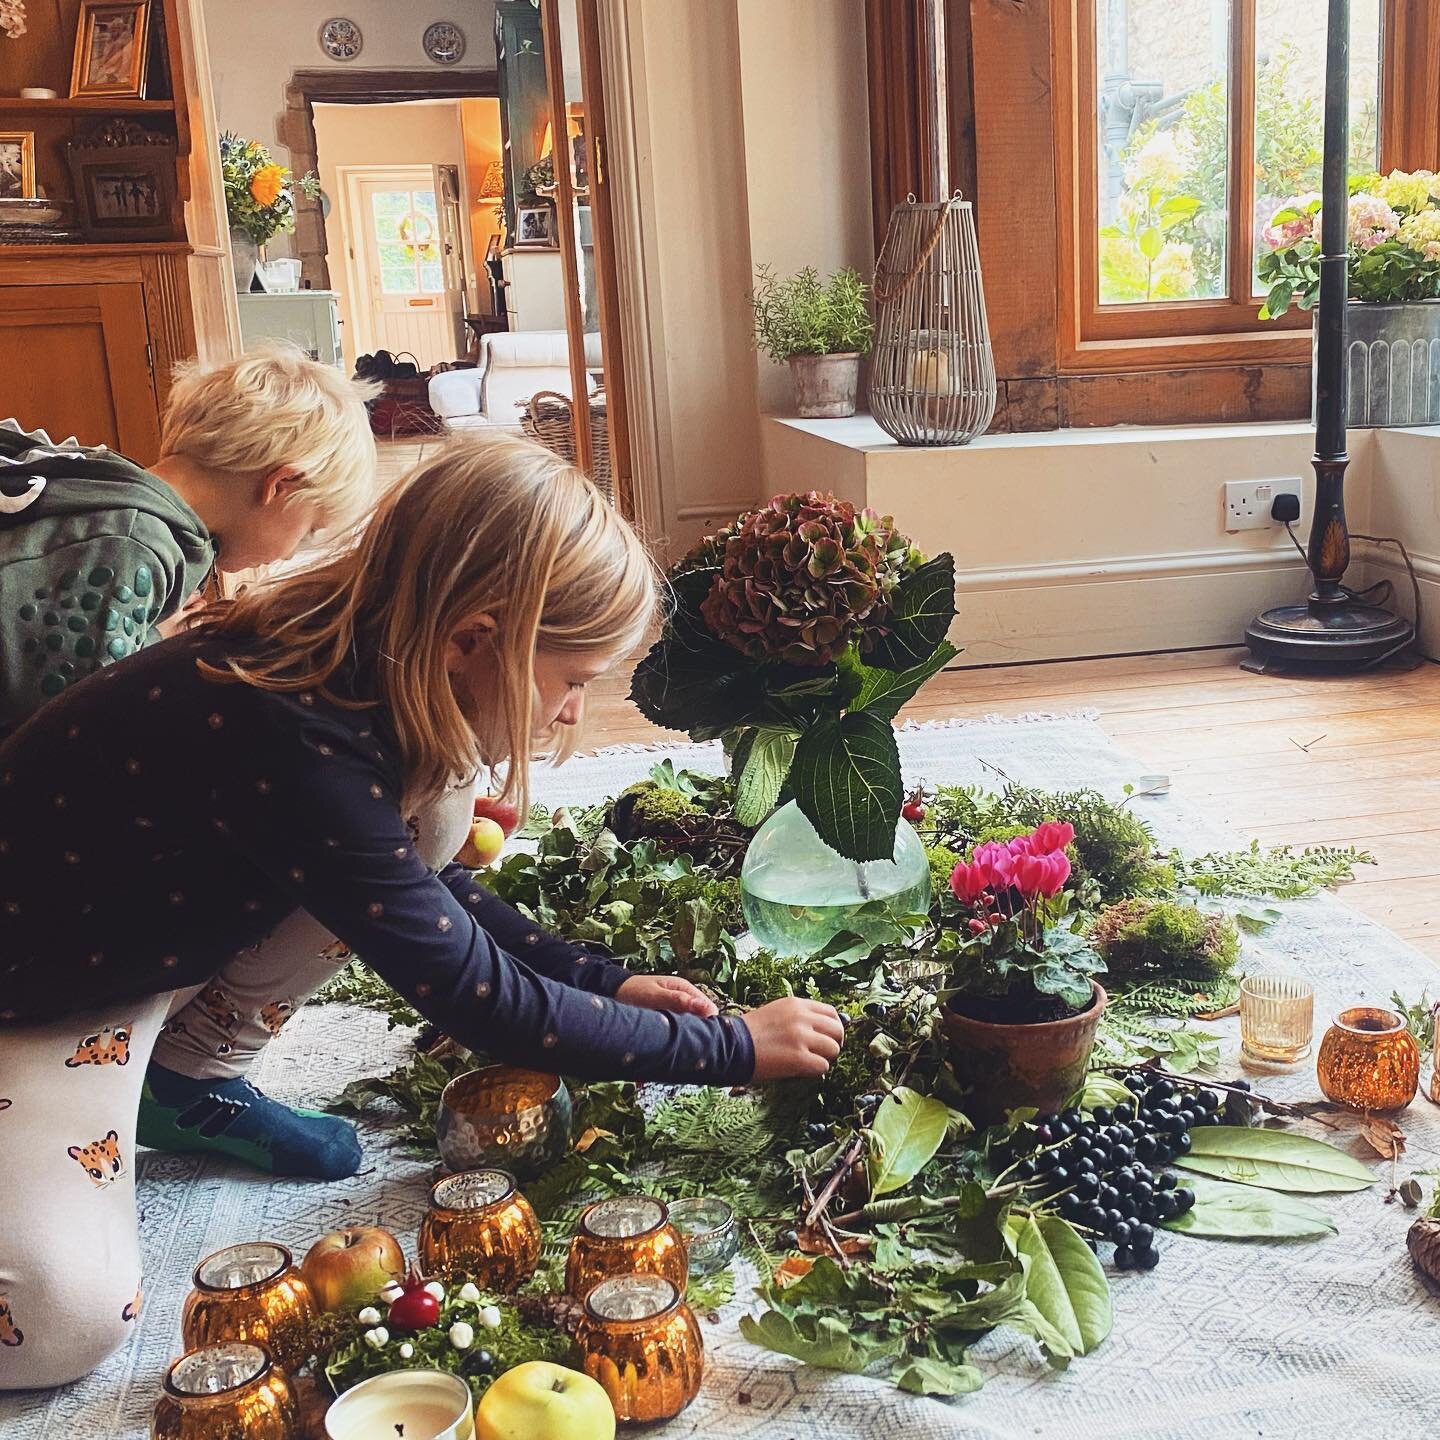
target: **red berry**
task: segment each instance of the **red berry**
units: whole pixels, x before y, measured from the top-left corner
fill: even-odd
[[[413,1332],[435,1326],[440,1320],[440,1305],[437,1299],[421,1286],[408,1287],[391,1305],[388,1314],[388,1324],[396,1330]]]
[[[914,801],[909,801],[902,808],[902,815],[904,819],[912,824],[920,824],[925,820],[927,811],[924,805]]]

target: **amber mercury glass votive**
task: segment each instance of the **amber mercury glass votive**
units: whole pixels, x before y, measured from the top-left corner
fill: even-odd
[[[229,1342],[193,1350],[172,1364],[164,1382],[164,1394],[156,1404],[151,1429],[152,1440],[259,1440],[301,1440],[299,1407],[290,1380],[258,1344]]]
[[[313,1354],[309,1327],[318,1309],[287,1248],[271,1242],[252,1242],[227,1247],[202,1260],[194,1272],[193,1286],[182,1311],[182,1337],[187,1351],[225,1341],[251,1342],[264,1346],[277,1363],[291,1372],[299,1369]]]
[[[1265,973],[1245,976],[1241,983],[1239,1006],[1242,1052],[1249,1059],[1274,1065],[1292,1065],[1310,1055],[1313,1035],[1314,990],[1309,982],[1296,976]]]
[[[620,1422],[647,1422],[667,1420],[680,1413],[698,1394],[703,1372],[703,1343],[696,1319],[674,1283],[656,1275],[627,1275],[602,1281],[590,1291],[576,1335],[584,1371],[604,1387]]]
[[[683,1295],[688,1276],[688,1257],[685,1239],[671,1222],[666,1205],[650,1196],[628,1195],[602,1200],[589,1205],[580,1215],[566,1261],[566,1291],[577,1299],[583,1299],[596,1284],[613,1276],[642,1273],[658,1275],[671,1281]]]
[[[569,1149],[574,1109],[568,1090],[557,1075],[497,1063],[461,1074],[444,1087],[435,1124],[439,1151],[446,1168],[457,1172],[499,1165],[522,1181],[542,1174],[565,1156]]]
[[[1420,1064],[1419,1047],[1401,1015],[1385,1008],[1358,1006],[1340,1012],[1322,1040],[1317,1062],[1318,1081],[1323,1092],[1330,1100],[1359,1110],[1390,1111],[1402,1109],[1414,1099],[1418,1088]]]
[[[440,1181],[431,1190],[429,1206],[419,1231],[419,1257],[424,1274],[473,1281],[479,1288],[502,1292],[513,1291],[533,1274],[538,1265],[542,1242],[541,1228],[533,1209],[517,1189],[513,1176],[499,1169],[472,1170]]]

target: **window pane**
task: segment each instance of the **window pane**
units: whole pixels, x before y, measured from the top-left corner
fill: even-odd
[[[1257,257],[1272,247],[1264,236],[1274,214],[1292,199],[1318,196],[1322,181],[1326,30],[1326,7],[1309,0],[1257,0],[1255,247]],[[1375,171],[1379,158],[1380,0],[1351,0],[1350,174],[1357,175]],[[1293,230],[1283,236],[1293,243]],[[1266,288],[1257,282],[1257,294]]]
[[[393,233],[394,226],[411,210],[410,192],[406,190],[372,191],[372,206],[377,234]]]
[[[438,263],[426,263],[421,266],[421,288],[424,293],[430,294],[441,293],[444,289],[442,266]]]
[[[1226,292],[1226,227],[1228,171],[1228,80],[1230,20],[1229,0],[1096,0],[1098,124],[1099,297],[1102,304],[1172,301],[1223,296]]]

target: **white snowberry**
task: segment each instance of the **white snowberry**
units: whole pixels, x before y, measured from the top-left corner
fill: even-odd
[[[490,1329],[495,1329],[500,1326],[502,1317],[499,1308],[493,1305],[487,1305],[480,1310],[479,1318],[483,1325]]]
[[[470,1303],[478,1302],[481,1293],[473,1283],[467,1282],[461,1288],[458,1293],[460,1300]]]
[[[390,1337],[387,1329],[381,1325],[367,1331],[363,1337],[366,1344],[376,1350],[383,1348],[388,1342]]]
[[[471,1325],[465,1322],[456,1322],[450,1329],[448,1333],[450,1342],[455,1349],[461,1351],[469,1349],[474,1343],[474,1331]]]
[[[405,1293],[403,1286],[393,1281],[386,1284],[380,1291],[380,1299],[388,1303],[392,1303]]]
[[[409,1342],[405,1342],[399,1348],[399,1354],[402,1359],[407,1360],[411,1359],[414,1354],[414,1346]]]
[[[430,1294],[437,1302],[443,1302],[445,1298],[445,1290],[442,1284],[437,1281],[430,1281],[423,1287],[426,1293]]]
[[[374,1326],[379,1324],[382,1318],[380,1313],[374,1306],[367,1306],[358,1312],[358,1320],[368,1326]]]

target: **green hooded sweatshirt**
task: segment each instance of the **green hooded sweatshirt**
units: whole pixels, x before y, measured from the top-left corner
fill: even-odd
[[[44,431],[24,432],[14,420],[0,421],[0,735],[14,728],[71,683],[159,638],[154,626],[179,611],[212,570],[217,546],[202,520],[168,484],[106,447],[82,448],[73,437],[57,444]]]

